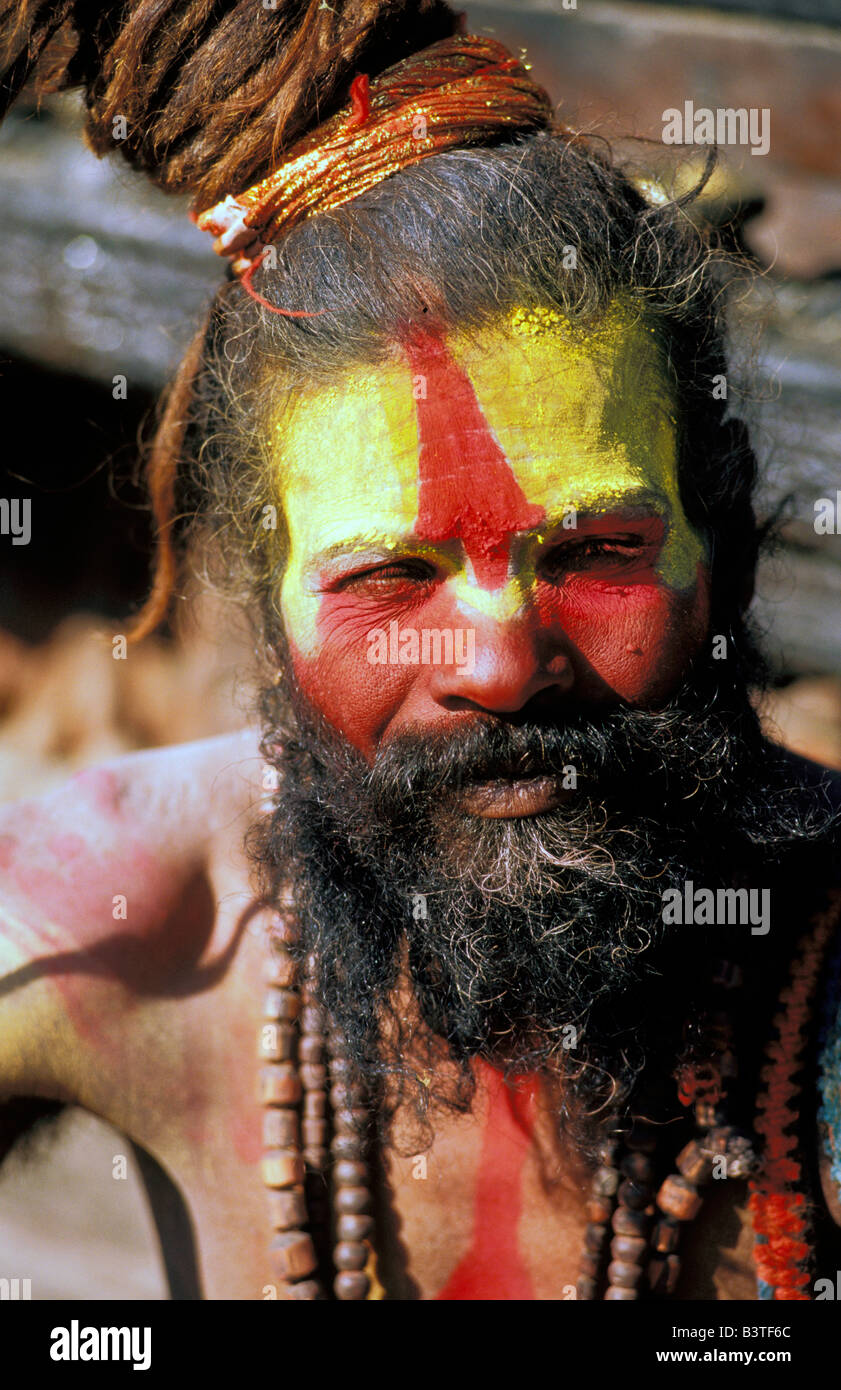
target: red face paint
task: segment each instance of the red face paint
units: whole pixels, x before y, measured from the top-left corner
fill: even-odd
[[[533,1300],[535,1296],[532,1280],[519,1248],[518,1229],[521,1214],[523,1169],[532,1140],[533,1106],[538,1087],[536,1077],[518,1079],[517,1091],[512,1091],[498,1072],[487,1064],[479,1063],[487,1089],[489,1106],[485,1122],[475,1199],[473,1233],[470,1247],[437,1297],[442,1301],[467,1300]]]
[[[544,508],[529,503],[483,414],[470,379],[453,358],[440,337],[424,332],[402,343],[414,377],[423,377],[424,391],[416,400],[419,441],[417,538],[436,542],[461,539],[480,586],[491,591],[501,588],[508,575],[511,536],[534,527],[545,518]]]

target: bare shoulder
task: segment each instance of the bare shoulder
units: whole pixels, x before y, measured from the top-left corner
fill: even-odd
[[[201,916],[217,917],[211,895],[192,888],[215,870],[230,878],[241,861],[243,836],[259,810],[262,765],[255,730],[128,755],[79,774],[48,795],[0,807],[0,1095],[38,1094],[69,1098],[61,1060],[78,1045],[79,996],[120,977],[120,970],[137,975],[136,990],[150,987],[150,972],[173,970],[208,928]],[[166,928],[177,918],[183,925],[177,933]]]
[[[102,908],[107,904],[112,922],[110,889],[122,882],[124,892],[134,894],[137,926],[160,910],[160,894],[174,893],[206,858],[211,845],[244,829],[259,802],[260,763],[254,731],[131,754],[78,774],[48,795],[0,807],[0,909],[21,922],[31,921],[34,947],[39,925],[51,920],[80,944],[96,936],[102,925]],[[12,930],[12,939],[21,944],[19,930]]]

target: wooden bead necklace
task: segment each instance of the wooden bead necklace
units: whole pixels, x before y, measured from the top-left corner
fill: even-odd
[[[720,1009],[706,1015],[701,1028],[695,1028],[696,1042],[677,1073],[679,1102],[693,1110],[696,1133],[681,1149],[675,1161],[677,1171],[656,1182],[657,1127],[638,1119],[624,1135],[618,1116],[615,1133],[606,1143],[587,1206],[588,1221],[577,1289],[578,1299],[624,1301],[671,1296],[682,1270],[678,1250],[681,1232],[700,1212],[703,1200],[700,1190],[715,1175],[730,1178],[747,1178],[759,1165],[749,1140],[726,1121],[722,1108],[727,1083],[736,1077],[736,1064],[728,1012]],[[737,989],[742,980],[739,967],[720,961],[713,984],[724,990]]]
[[[299,993],[297,963],[289,948],[297,943],[298,931],[292,914],[277,915],[270,930],[263,1018],[259,1036],[260,1072],[259,1099],[264,1108],[261,1177],[268,1191],[269,1219],[274,1234],[269,1247],[270,1265],[288,1300],[315,1300],[325,1298],[325,1274],[331,1252],[318,1247],[331,1227],[326,1170],[332,1156],[333,1222],[336,1238],[332,1253],[334,1296],[340,1300],[366,1300],[377,1287],[372,1248],[373,1219],[368,1158],[368,1116],[363,1089],[353,1074],[341,1035],[333,1030],[326,1036],[326,1018],[315,997],[313,958],[307,960]],[[328,1063],[332,1122],[328,1113]]]

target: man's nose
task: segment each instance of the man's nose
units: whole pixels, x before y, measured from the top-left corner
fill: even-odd
[[[505,623],[483,620],[465,628],[466,634],[475,633],[475,658],[472,664],[468,662],[435,668],[430,693],[439,706],[449,711],[476,709],[501,714],[518,712],[535,696],[542,692],[568,693],[574,683],[574,671],[562,634],[548,631],[537,623],[533,616],[522,615]]]

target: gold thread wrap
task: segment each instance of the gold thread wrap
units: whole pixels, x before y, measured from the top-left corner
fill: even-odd
[[[239,275],[251,269],[263,249],[308,215],[329,211],[355,198],[394,173],[440,151],[489,143],[509,132],[547,129],[553,122],[553,108],[548,94],[530,78],[527,68],[496,40],[470,35],[454,35],[406,58],[370,81],[362,112],[358,98],[292,146],[283,164],[255,185],[194,216],[198,226],[214,235],[217,253],[234,257],[233,270]]]

